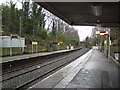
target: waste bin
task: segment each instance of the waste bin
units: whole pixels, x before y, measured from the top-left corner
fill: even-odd
[[[114,52],[115,58],[117,60],[119,60],[120,58],[120,52]]]

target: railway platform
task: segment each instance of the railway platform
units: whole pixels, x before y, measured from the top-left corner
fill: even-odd
[[[49,55],[52,54],[65,52],[70,51],[72,50],[60,50],[60,51],[46,52],[38,53],[28,54],[18,55],[14,56],[2,57],[2,60],[0,62],[1,63],[9,62],[17,60],[27,59],[36,57],[41,56]]]
[[[83,90],[88,90],[92,88],[100,88],[98,89],[105,88],[119,88],[119,67],[111,60],[107,59],[101,51],[92,49],[91,50],[80,57],[63,68],[51,75],[42,80],[36,84],[30,87],[28,90],[31,90],[37,88],[43,88],[52,89],[54,90],[56,88],[74,88],[76,90],[80,90],[85,89]]]

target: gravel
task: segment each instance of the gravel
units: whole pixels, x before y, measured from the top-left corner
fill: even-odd
[[[58,57],[54,58],[54,60],[49,60],[49,62],[45,62],[41,64],[36,65],[28,68],[22,69],[18,71],[11,73],[5,74],[3,77],[3,79],[7,79],[14,76],[21,74],[21,73],[25,73],[24,74],[8,80],[6,81],[4,81],[2,82],[3,88],[14,88],[14,89],[19,87],[27,83],[28,82],[29,82],[49,72],[62,65],[66,63],[76,59],[78,57],[85,53],[85,52],[89,50],[87,49],[83,49],[79,50],[75,52],[73,52],[68,55],[64,55],[64,58],[63,55]],[[28,72],[29,70],[30,71],[31,70],[32,70],[34,71],[29,72]],[[34,70],[32,69],[36,69]],[[24,72],[27,72],[27,73]]]

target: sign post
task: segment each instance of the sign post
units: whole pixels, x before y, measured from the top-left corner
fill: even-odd
[[[109,32],[108,36],[109,40],[108,43],[109,41],[108,48],[108,59],[110,59],[110,47],[111,43],[110,36],[110,30],[109,28]]]
[[[12,56],[12,38],[10,38],[10,56]]]
[[[38,46],[37,47],[38,43],[39,42],[32,42],[32,53],[34,53],[34,50],[37,54],[37,50]],[[34,46],[35,46],[35,47],[34,48]]]
[[[96,31],[96,35],[98,35],[102,36],[107,35],[106,38],[106,40],[108,35],[108,54],[107,51],[107,40],[104,41],[104,53],[106,57],[108,55],[109,60],[110,58],[110,42],[111,44],[110,37],[110,28],[109,31]]]

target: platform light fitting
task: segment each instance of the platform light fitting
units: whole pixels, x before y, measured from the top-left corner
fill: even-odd
[[[108,31],[96,31],[96,35],[101,35],[99,36],[108,35]]]
[[[96,16],[101,16],[102,14],[102,5],[93,5],[91,6],[92,8],[93,14]]]

